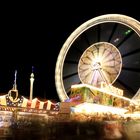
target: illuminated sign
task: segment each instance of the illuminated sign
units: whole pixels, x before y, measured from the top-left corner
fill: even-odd
[[[101,89],[102,89],[107,92],[111,92],[118,95],[123,96],[123,90],[115,87],[109,84],[108,86],[105,82],[101,82]]]

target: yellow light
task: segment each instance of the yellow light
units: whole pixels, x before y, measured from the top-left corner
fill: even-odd
[[[105,82],[101,82],[101,89],[102,89],[108,92],[111,92],[118,95],[123,96],[123,90],[119,88],[117,88],[111,85],[112,84],[107,85]]]
[[[128,110],[121,108],[114,107],[110,106],[98,105],[100,104],[86,103],[86,102],[82,104],[76,106],[74,110],[75,110],[76,113],[79,113],[92,114],[96,112],[101,113],[110,113],[115,114],[122,115],[128,111]]]

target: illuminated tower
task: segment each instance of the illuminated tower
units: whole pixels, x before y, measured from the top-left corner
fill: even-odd
[[[32,72],[30,76],[30,101],[32,101],[33,97],[33,87],[34,79],[33,66],[32,68]]]
[[[17,85],[16,81],[17,77],[17,70],[15,70],[15,77],[14,81],[13,90],[17,90]]]

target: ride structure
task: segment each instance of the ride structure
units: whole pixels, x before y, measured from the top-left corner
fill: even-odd
[[[109,105],[117,107],[124,108],[129,107],[129,105],[136,105],[135,101],[131,99],[138,89],[140,81],[139,74],[139,65],[140,59],[132,56],[134,54],[139,57],[140,48],[138,44],[140,44],[140,25],[139,21],[125,15],[117,14],[108,14],[106,15],[98,16],[84,23],[75,30],[68,38],[65,42],[61,49],[57,60],[55,72],[55,82],[57,91],[59,98],[62,102],[76,102],[80,103],[87,102],[94,103],[102,105]],[[137,76],[137,78],[133,78],[132,74]],[[128,97],[130,94],[131,98]]]

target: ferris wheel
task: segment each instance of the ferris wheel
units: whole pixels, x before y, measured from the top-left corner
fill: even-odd
[[[108,14],[106,15],[102,15],[94,18],[84,23],[75,30],[68,38],[63,45],[58,56],[56,64],[55,75],[55,79],[56,89],[60,100],[64,101],[69,98],[70,91],[71,85],[76,84],[84,83],[99,87],[102,81],[108,84],[113,84],[123,88],[126,92],[130,92],[130,94],[134,94],[138,90],[140,86],[140,25],[139,21],[125,15],[115,14]]]
[[[80,79],[82,83],[84,83],[92,85],[96,87],[101,87],[101,83],[103,82],[107,84],[107,85],[111,84],[116,80],[120,73],[121,72],[122,62],[121,56],[118,50],[115,46],[110,43],[106,42],[100,42],[92,45],[84,51],[79,61],[78,68],[78,74]]]

